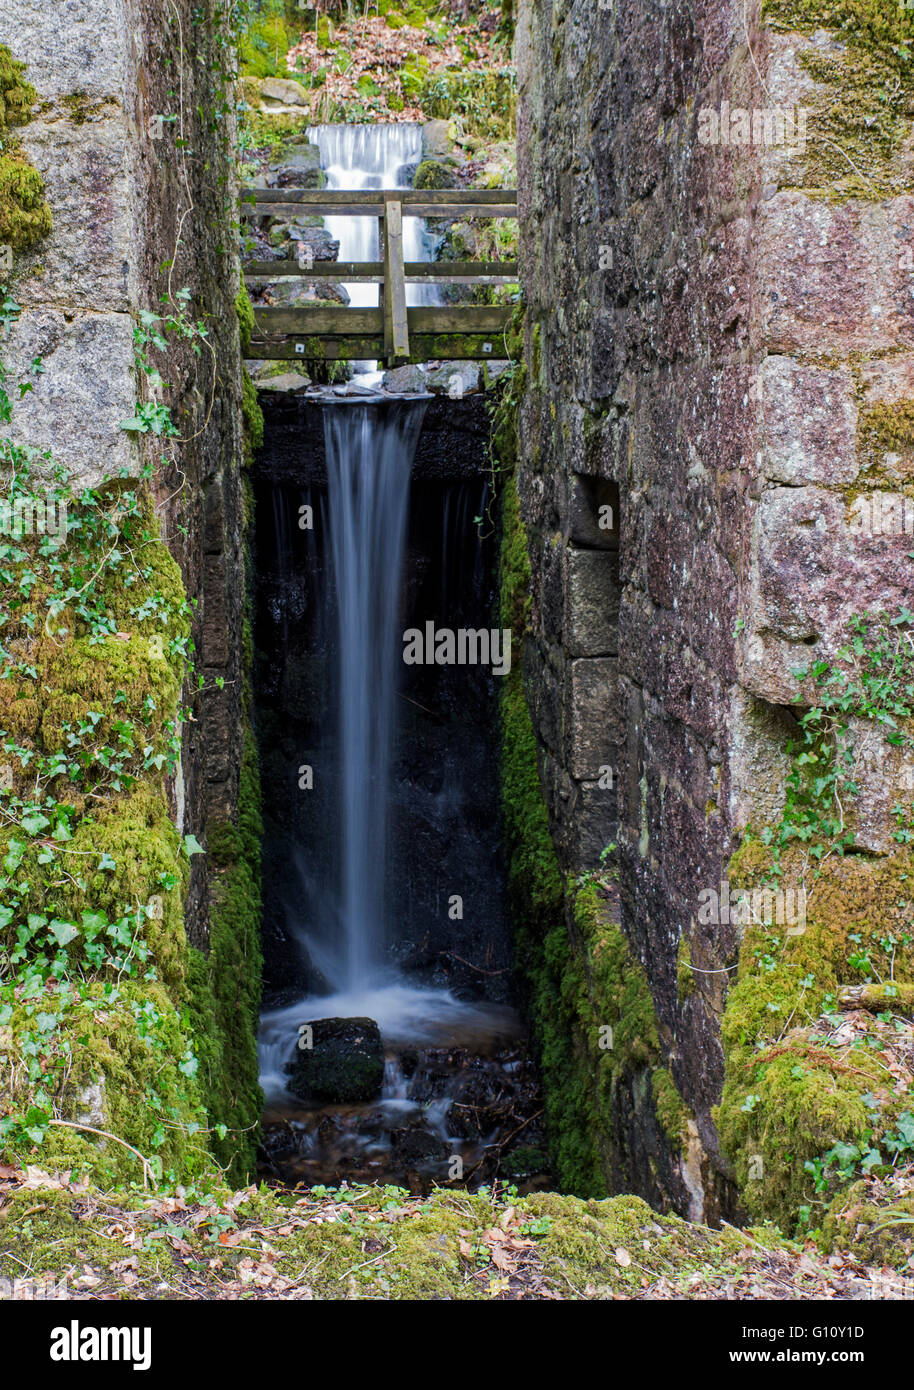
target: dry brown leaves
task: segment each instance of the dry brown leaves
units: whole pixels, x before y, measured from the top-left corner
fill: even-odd
[[[429,31],[408,26],[400,29],[389,28],[382,18],[370,17],[334,27],[333,40],[345,50],[346,65],[336,62],[334,52],[318,48],[315,34],[306,34],[287,54],[287,67],[292,74],[305,82],[325,69],[324,83],[313,89],[313,95],[320,104],[364,103],[366,94],[357,87],[360,78],[369,78],[387,93],[398,95],[406,103],[401,111],[388,110],[386,120],[415,122],[425,119],[420,108],[409,104],[402,90],[398,73],[409,55],[427,59],[430,77],[452,69],[485,72],[493,63],[488,36],[471,27],[451,27],[449,41],[435,42]],[[469,49],[455,41],[461,35]]]

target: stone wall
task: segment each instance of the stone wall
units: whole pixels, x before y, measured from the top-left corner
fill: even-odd
[[[90,856],[110,841],[104,874],[36,880],[52,914],[67,882],[77,895],[58,912],[133,914],[131,934],[151,967],[121,1009],[119,1034],[112,1023],[99,1044],[80,1021],[61,1023],[61,1042],[76,1057],[60,1099],[67,1121],[110,1130],[135,1147],[115,1150],[80,1133],[60,1166],[87,1166],[110,1179],[114,1161],[152,1152],[167,1170],[189,1174],[214,1157],[239,1181],[252,1174],[260,1107],[255,1038],[260,989],[259,783],[253,738],[246,726],[249,671],[245,659],[245,501],[234,126],[234,42],[220,1],[64,0],[54,6],[11,0],[0,13],[0,40],[23,62],[38,96],[30,119],[17,130],[23,152],[43,178],[54,227],[31,251],[15,254],[11,282],[22,311],[2,349],[8,383],[28,386],[12,408],[14,446],[37,450],[34,468],[66,467],[72,494],[99,488],[87,504],[95,518],[116,515],[125,495],[138,494],[146,531],[141,544],[98,545],[75,597],[97,584],[115,599],[90,641],[77,611],[52,652],[53,672],[40,669],[30,690],[21,659],[7,687],[8,705],[41,756],[72,740],[72,724],[47,718],[43,707],[56,699],[70,720],[128,744],[138,769],[78,809]],[[173,727],[181,754],[173,776],[168,771]],[[154,1020],[156,1052],[136,1017]],[[62,571],[75,564],[76,546],[62,549]],[[185,649],[185,600],[190,604],[191,645]],[[90,1114],[81,1109],[84,1094],[99,1097]],[[43,627],[29,615],[33,639]]]
[[[885,430],[875,445],[872,420],[910,408],[914,314],[911,285],[910,121],[900,100],[897,127],[871,134],[877,117],[835,129],[835,87],[846,104],[865,87],[860,78],[866,6],[774,5],[765,28],[754,5],[525,0],[519,17],[519,187],[525,296],[527,388],[520,414],[519,492],[530,545],[533,603],[525,682],[539,742],[541,774],[560,860],[572,872],[593,868],[604,845],[617,841],[623,929],[649,979],[664,1056],[692,1114],[690,1204],[711,1214],[734,1201],[712,1114],[725,1071],[719,1022],[740,946],[734,926],[698,923],[699,892],[717,887],[743,831],[776,820],[783,802],[796,667],[837,653],[851,613],[910,604],[909,535],[862,538],[853,532],[852,499],[868,490],[909,485],[912,459],[905,429]],[[710,111],[724,104],[751,112],[790,108],[798,117],[792,142],[709,143]],[[859,775],[868,815],[861,843],[881,852],[891,847],[888,812],[903,772],[879,760]],[[799,107],[809,109],[806,145],[800,139]]]
[[[241,433],[238,326],[233,304],[240,280],[234,234],[233,115],[226,79],[232,60],[216,5],[61,0],[54,8],[27,0],[7,0],[0,14],[0,39],[24,62],[39,99],[31,121],[19,131],[23,149],[42,175],[53,218],[53,234],[29,253],[15,256],[14,285],[23,312],[3,355],[15,381],[39,355],[44,369],[14,412],[13,439],[50,453],[83,486],[120,474],[136,479],[150,466],[163,531],[196,607],[194,639],[204,690],[185,729],[180,776],[173,790],[173,815],[179,829],[203,837],[207,818],[229,819],[236,803],[241,752],[242,498],[240,481]],[[133,334],[139,310],[168,315],[163,298],[187,289],[189,313],[206,324],[207,344],[197,353],[175,337],[166,355],[151,354],[166,381],[158,393],[169,405],[180,436],[171,441],[121,430],[152,390],[135,365]],[[187,908],[188,938],[205,949],[208,937],[204,860],[195,856]]]

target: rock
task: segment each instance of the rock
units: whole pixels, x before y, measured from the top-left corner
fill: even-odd
[[[448,1144],[424,1128],[421,1120],[408,1127],[393,1131],[391,1135],[391,1153],[392,1161],[409,1169],[446,1161],[450,1156],[451,1150]]]
[[[35,385],[16,405],[9,433],[17,445],[49,453],[73,471],[82,486],[95,487],[104,478],[124,470],[125,476],[138,476],[142,463],[135,436],[119,428],[121,420],[132,418],[136,412],[135,368],[127,354],[133,336],[129,315],[114,313],[75,314],[45,309],[26,310],[13,326],[4,345],[4,365],[11,381],[29,379],[30,363],[40,356],[45,371],[31,378]]]
[[[295,371],[288,371],[270,378],[257,380],[258,390],[282,391],[292,394],[298,394],[306,390],[310,385],[310,378]]]
[[[320,152],[316,146],[309,144],[289,146],[269,168],[275,174],[277,186],[316,189],[324,186],[325,176],[320,166]]]
[[[363,384],[357,379],[352,379],[343,385],[334,387],[334,393],[347,396],[374,397],[381,398],[381,393],[377,388]]]
[[[451,189],[459,186],[456,171],[450,162],[436,159],[424,159],[416,171],[413,187],[417,189]]]
[[[289,229],[290,240],[295,243],[301,243],[311,250],[313,261],[335,261],[338,257],[340,243],[322,226],[310,225],[293,220]]]
[[[477,363],[469,361],[446,361],[429,371],[426,382],[427,389],[435,394],[444,394],[456,399],[478,391],[480,386],[480,371]]]
[[[417,392],[424,392],[426,388],[426,373],[423,367],[417,364],[408,364],[403,366],[391,369],[385,372],[381,383],[383,388],[392,393],[403,394]]]
[[[266,78],[260,84],[259,93],[262,101],[268,105],[283,105],[308,106],[308,93],[302,84],[292,79],[272,78]]]
[[[511,361],[507,359],[497,359],[483,362],[482,366],[483,376],[483,389],[487,389],[500,379],[512,365]]]
[[[431,156],[448,154],[450,148],[449,123],[441,118],[424,123],[422,130],[422,148],[424,156]]]
[[[420,166],[420,162],[409,162],[398,167],[396,175],[396,181],[398,185],[406,187],[413,187],[415,176]]]
[[[294,307],[305,303],[324,302],[336,303],[344,307],[349,304],[349,294],[343,285],[323,278],[316,280],[310,280],[304,277],[290,276],[274,282],[264,289],[269,303],[278,307]]]
[[[331,1018],[307,1021],[311,1031],[311,1048],[298,1048],[294,1062],[289,1065],[289,1090],[300,1098],[339,1103],[370,1101],[379,1095],[383,1081],[384,1057],[380,1031],[376,1022],[367,1018]]]

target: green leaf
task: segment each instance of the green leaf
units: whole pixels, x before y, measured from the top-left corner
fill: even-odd
[[[188,834],[184,836],[184,848],[188,858],[196,854],[202,854],[206,852],[193,834]]]
[[[73,925],[74,924],[54,919],[50,924],[49,930],[61,947],[65,946],[79,934],[78,928]]]

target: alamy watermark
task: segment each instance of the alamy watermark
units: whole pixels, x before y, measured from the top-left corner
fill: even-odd
[[[0,1276],[0,1301],[37,1301],[70,1299],[70,1293],[66,1277],[55,1279],[50,1274],[38,1279],[27,1277],[16,1277],[12,1279]]]
[[[410,628],[403,633],[403,662],[408,665],[492,665],[493,675],[508,676],[511,668],[511,629],[462,629],[436,628],[434,622],[429,619],[424,629]]]
[[[724,878],[718,888],[707,888],[699,891],[697,921],[702,925],[730,925],[745,927],[753,924],[768,926],[786,926],[788,936],[803,935],[806,929],[807,900],[805,887],[783,889],[759,888],[731,893],[729,881]]]
[[[17,540],[34,535],[47,535],[60,544],[67,538],[67,504],[65,499],[45,498],[33,496],[19,496],[11,500],[0,497],[0,535]]]
[[[732,105],[724,99],[719,108],[703,107],[698,111],[698,143],[705,146],[783,145],[801,152],[806,146],[808,110],[802,107],[770,107],[750,109]]]
[[[857,496],[851,505],[848,527],[851,534],[862,536],[914,536],[914,497],[896,493],[874,493],[867,496]]]

